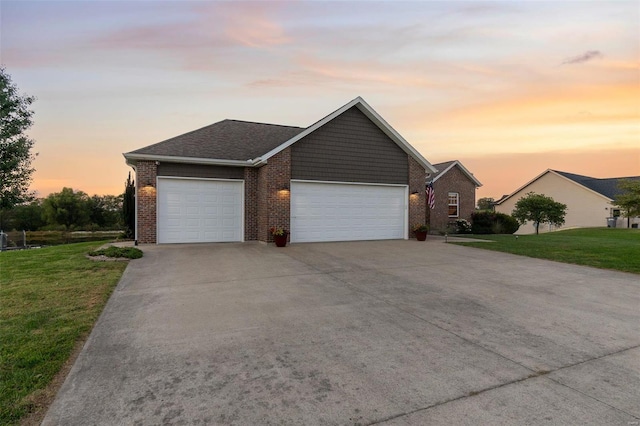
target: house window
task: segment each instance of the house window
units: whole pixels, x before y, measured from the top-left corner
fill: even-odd
[[[620,209],[612,209],[612,216],[617,218],[618,217],[622,216],[621,215]]]
[[[459,217],[459,194],[457,193],[451,192],[449,193],[448,194],[448,216],[451,217]]]

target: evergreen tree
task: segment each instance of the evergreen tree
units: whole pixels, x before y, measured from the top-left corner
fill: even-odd
[[[131,174],[130,172],[125,183],[125,189],[122,207],[122,211],[126,234],[128,238],[134,238],[135,234],[135,181],[131,179]]]

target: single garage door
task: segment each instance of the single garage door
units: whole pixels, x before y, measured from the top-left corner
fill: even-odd
[[[401,239],[406,238],[407,204],[407,187],[403,186],[302,182],[292,182],[290,191],[291,195],[291,242],[349,241],[358,240]]]
[[[230,242],[235,241],[243,241],[243,181],[233,181],[172,178],[158,178],[157,192],[158,210],[158,243]]]

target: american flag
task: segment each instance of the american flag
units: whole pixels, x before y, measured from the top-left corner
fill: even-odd
[[[434,209],[435,205],[435,194],[432,183],[429,183],[426,190],[427,205],[428,205],[430,209]]]

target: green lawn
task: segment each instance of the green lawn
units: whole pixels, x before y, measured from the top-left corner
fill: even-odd
[[[31,250],[3,252],[0,256],[0,424],[15,424],[34,409],[33,397],[48,385],[70,355],[76,342],[88,334],[126,267],[127,262],[97,262],[84,257],[87,252],[101,246],[104,242],[72,244]]]
[[[473,238],[492,240],[495,243],[455,243],[461,245],[491,250],[568,263],[591,266],[604,269],[610,269],[640,274],[640,230],[636,229],[604,228],[584,228],[534,235],[521,235],[517,238],[513,235],[474,235]]]

